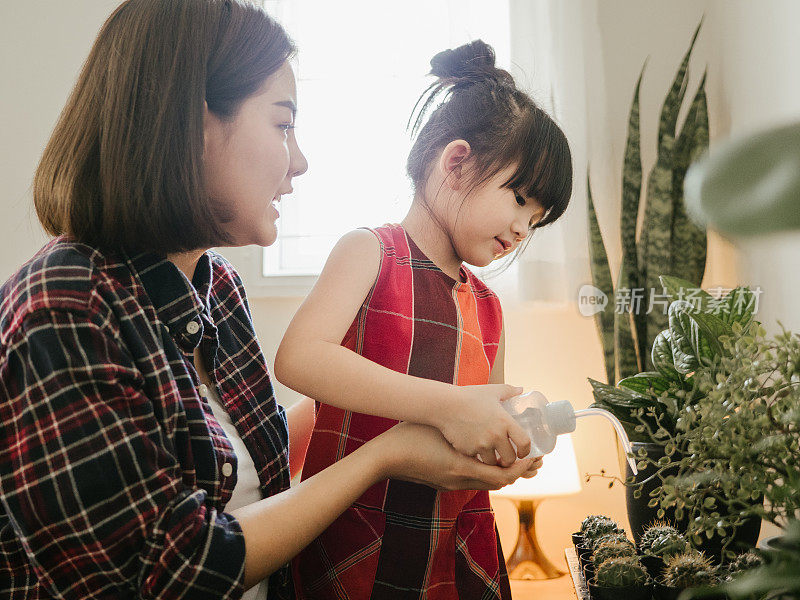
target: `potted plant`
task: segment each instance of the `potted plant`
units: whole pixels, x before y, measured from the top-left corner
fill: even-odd
[[[595,575],[596,567],[608,560],[612,558],[625,557],[636,557],[637,553],[634,544],[622,533],[608,534],[599,539],[592,550],[590,560],[584,567],[583,571],[585,580],[588,581]]]
[[[675,600],[683,590],[694,588],[708,588],[716,585],[720,582],[716,567],[702,552],[692,549],[685,552],[669,557],[666,561],[662,576],[655,581],[654,595],[661,600]]]
[[[763,563],[759,565],[751,564],[749,568],[734,574],[719,589],[733,600],[750,600],[754,598],[796,598],[800,596],[800,520],[791,519],[776,544],[765,550],[760,551]],[[701,594],[692,594],[693,597]]]
[[[645,568],[639,561],[636,556],[626,556],[622,557],[611,558],[596,566],[594,578],[588,584],[593,600],[649,600],[651,593],[649,576]]]
[[[676,528],[662,521],[653,524],[644,531],[639,542],[639,551],[642,556],[641,560],[652,577],[657,577],[663,570],[666,558],[685,552],[689,546],[687,540]]]
[[[746,328],[751,325],[757,296],[746,287],[738,287],[718,299],[680,278],[662,276],[660,280],[670,304],[668,310],[668,328],[657,335],[650,352],[654,371],[647,371],[622,379],[616,387],[590,379],[595,400],[592,406],[608,410],[619,419],[632,441],[635,454],[643,459],[638,466],[640,473],[636,478],[626,469],[626,479],[630,484],[625,492],[631,532],[637,542],[646,526],[657,519],[666,519],[674,523],[681,521],[671,505],[659,506],[651,499],[663,478],[678,471],[672,457],[676,451],[675,444],[669,442],[676,436],[679,419],[702,399],[706,392],[698,384],[698,373],[715,373],[720,359],[726,351],[721,339],[734,334],[734,324]]]
[[[698,369],[694,377],[700,398],[683,410],[677,422],[674,434],[667,432],[664,441],[669,456],[655,464],[650,457],[643,460],[654,467],[661,482],[654,490],[651,500],[660,510],[675,506],[675,515],[686,522],[691,541],[696,545],[712,537],[723,539],[725,556],[733,556],[735,534],[751,519],[764,519],[782,528],[800,511],[800,425],[800,335],[785,331],[770,338],[756,321],[747,326],[734,322],[731,334],[720,337],[722,348],[710,368]]]

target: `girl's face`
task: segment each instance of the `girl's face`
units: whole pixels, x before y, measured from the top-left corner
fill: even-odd
[[[460,202],[455,202],[448,220],[455,251],[461,260],[475,266],[484,266],[496,259],[513,252],[527,236],[531,226],[544,216],[545,211],[541,204],[532,198],[526,198],[516,191],[501,186],[514,173],[514,167],[509,167],[487,181],[469,194]]]
[[[257,92],[245,100],[233,120],[224,121],[206,109],[204,124],[204,167],[207,187],[212,198],[227,209],[233,220],[224,226],[237,246],[255,244],[269,247],[277,238],[276,221],[279,215],[277,207],[282,195],[292,193],[292,178],[306,172],[308,164],[297,144],[293,128],[297,102],[295,81],[291,65],[286,61],[279,70],[268,78]]]

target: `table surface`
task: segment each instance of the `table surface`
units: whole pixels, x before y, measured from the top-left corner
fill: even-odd
[[[565,548],[565,554],[570,573],[556,579],[531,581],[525,580],[511,580],[511,589],[514,600],[576,600],[588,600],[588,594],[580,572],[576,553],[573,547]]]
[[[519,580],[512,580],[511,584],[512,596],[514,600],[575,600],[575,589],[571,578],[569,574],[555,579],[535,581]]]

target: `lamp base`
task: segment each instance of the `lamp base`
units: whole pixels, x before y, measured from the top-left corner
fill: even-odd
[[[518,510],[520,525],[517,543],[506,564],[509,577],[516,580],[537,580],[552,579],[564,576],[566,572],[556,566],[548,559],[539,545],[535,531],[535,512],[540,502],[539,500],[514,500]]]

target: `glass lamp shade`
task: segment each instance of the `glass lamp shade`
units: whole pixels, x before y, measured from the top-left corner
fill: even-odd
[[[543,464],[535,477],[529,479],[520,478],[512,484],[491,493],[495,496],[515,500],[526,500],[574,494],[580,492],[581,487],[575,453],[570,434],[558,436],[554,450],[543,457]]]

